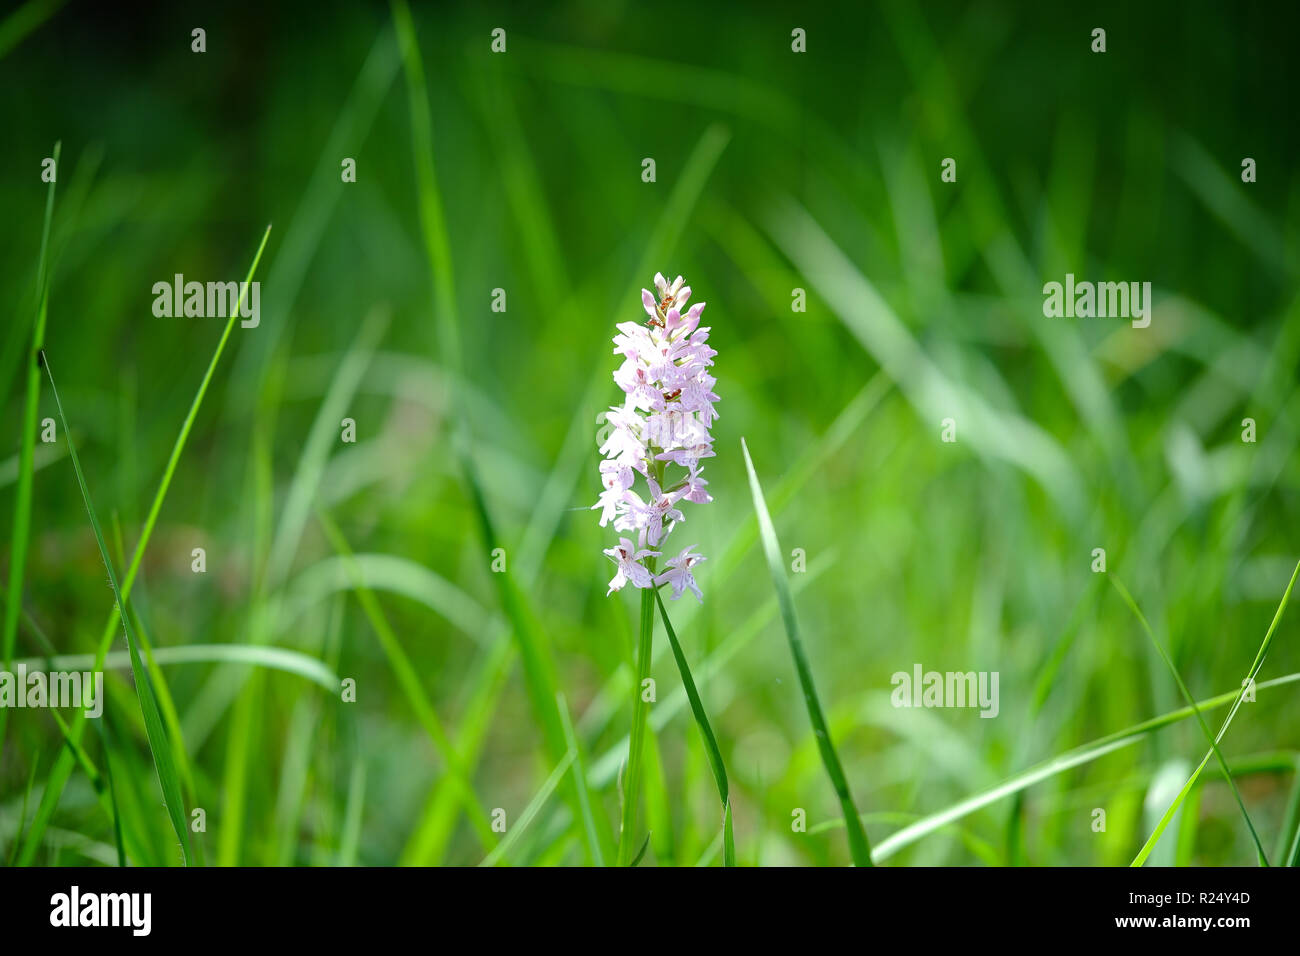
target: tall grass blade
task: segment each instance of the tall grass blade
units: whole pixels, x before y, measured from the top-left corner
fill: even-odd
[[[1217,734],[1213,737],[1211,750],[1207,752],[1202,760],[1161,818],[1144,845],[1132,861],[1132,866],[1142,866],[1169,825],[1217,748],[1217,743],[1223,737],[1241,705],[1249,686],[1253,684],[1266,657],[1277,627],[1288,604],[1300,570],[1300,562],[1298,562],[1246,678],[1234,696],[1232,706]],[[1254,685],[1257,690],[1264,685]]]
[[[55,193],[55,182],[51,180],[47,193],[37,272],[36,305],[30,348],[27,352],[27,374],[25,404],[22,421],[21,447],[18,471],[18,484],[15,495],[6,604],[3,617],[2,662],[7,671],[13,655],[16,638],[30,529],[36,431],[40,388],[40,374],[36,358],[43,347],[48,307],[49,280],[47,259]],[[8,715],[7,708],[0,708],[0,759],[3,755]],[[53,155],[56,170],[61,154],[61,141],[54,144]]]
[[[1260,864],[1268,867],[1268,860],[1255,827],[1247,811],[1232,773],[1199,709],[1167,651],[1156,636],[1150,625],[1127,589],[1113,573],[1108,576],[1126,604],[1135,615],[1173,676],[1184,699],[1192,709],[1197,722],[1210,745],[1211,751],[1216,758],[1225,778],[1231,789],[1255,844]]]
[[[187,816],[183,803],[180,780],[173,764],[170,747],[149,679],[140,657],[139,650],[125,602],[90,495],[71,435],[66,416],[57,391],[48,359],[42,351],[39,358],[45,368],[88,516],[118,605],[130,656],[132,673],[152,755],[169,816],[181,847],[184,861],[188,867],[192,861]]]
[[[748,448],[742,437],[742,447],[764,551],[774,585],[790,648],[822,761],[843,810],[851,857],[856,866],[872,866],[870,845],[854,804],[818,699],[811,671],[803,649],[793,602],[781,557],[781,551]]]
[[[266,247],[271,229],[269,224],[259,245],[235,305],[175,442],[122,585],[123,599],[129,599],[133,582],[142,560],[182,453],[234,324],[238,320],[245,296]],[[29,865],[34,858],[45,828],[53,814],[73,767],[73,758],[65,751],[60,754],[46,782],[40,805],[19,857],[19,865]],[[95,669],[102,669],[102,662],[109,652],[120,615],[117,605],[111,610],[99,643]],[[84,715],[79,712],[72,724],[71,732],[74,740],[79,741],[84,728]]]

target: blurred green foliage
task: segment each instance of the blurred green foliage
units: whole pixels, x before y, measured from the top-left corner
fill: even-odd
[[[210,863],[478,862],[492,843],[466,813],[418,702],[422,693],[464,763],[481,806],[516,822],[555,768],[530,705],[453,435],[462,430],[509,567],[571,713],[603,829],[618,818],[616,775],[630,717],[636,600],[605,594],[610,536],[595,525],[597,415],[618,397],[608,341],[656,270],[686,274],[713,330],[721,417],[707,471],[714,500],[680,530],[704,552],[704,607],[669,606],[729,769],[740,863],[846,863],[837,805],[819,765],[760,551],[739,446],[747,439],[784,548],[803,550],[808,571],[791,575],[806,645],[850,785],[873,841],[1056,753],[1183,705],[1175,685],[1128,608],[1091,565],[1096,547],[1132,593],[1197,698],[1240,686],[1299,556],[1300,177],[1296,176],[1294,17],[1269,4],[1116,4],[1084,12],[1008,2],[705,6],[582,1],[547,5],[416,5],[412,13],[425,75],[435,172],[454,275],[429,273],[406,85],[390,12],[380,4],[235,5],[202,13],[68,4],[9,45],[0,61],[0,281],[10,318],[0,333],[5,432],[0,454],[0,538],[9,543],[45,186],[40,163],[61,140],[46,343],[110,549],[132,552],[167,457],[225,323],[152,315],[155,281],[240,279],[268,222],[259,328],[236,330],[174,478],[130,601],[154,646],[266,643],[302,651],[357,682],[350,704],[294,673],[199,662],[164,666],[192,771],[186,802],[208,814],[196,848]],[[990,806],[902,850],[894,863],[1127,864],[1205,748],[1187,720]],[[39,445],[22,607],[59,653],[92,653],[113,603],[64,445]],[[647,800],[653,862],[720,860],[717,795],[661,631]],[[1300,699],[1284,685],[1246,705],[1222,744],[1265,845],[1285,847],[1295,830]],[[175,862],[133,688],[116,670],[103,732],[85,738],[90,759],[111,764],[134,862]],[[0,771],[0,844],[6,856],[26,826],[62,737],[47,712],[11,712]],[[1240,865],[1254,854],[1229,789],[1210,770],[1152,861]],[[1087,280],[1151,281],[1157,304],[1148,330],[1110,319],[1044,319],[1041,286],[1068,273]],[[36,861],[115,861],[113,822],[80,769],[63,792]],[[928,670],[1000,672],[1001,714],[892,708],[890,676],[919,662]],[[513,863],[587,860],[580,823],[561,788],[508,847]],[[418,680],[406,690],[353,586],[363,577]],[[1284,617],[1261,679],[1300,671],[1300,630]],[[336,520],[356,562],[338,554],[315,510]],[[453,316],[459,355],[447,356],[437,316]],[[18,656],[46,652],[25,624]],[[339,441],[339,417],[356,420],[357,444]],[[790,832],[794,808],[806,809],[812,834]],[[1107,52],[1090,52],[1092,28],[1107,29]],[[194,547],[207,549],[207,574],[191,573]],[[207,53],[190,52],[192,28],[205,28]],[[1242,158],[1257,160],[1258,181],[1241,182]],[[807,30],[807,53],[791,52],[793,28]],[[357,183],[340,181],[343,158],[356,159]],[[943,417],[956,420],[957,442],[939,440]],[[490,52],[495,27],[507,30],[507,52]],[[940,182],[945,157],[956,159],[957,182]]]

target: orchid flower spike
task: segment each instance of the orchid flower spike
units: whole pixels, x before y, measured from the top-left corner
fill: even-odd
[[[599,449],[604,459],[600,464],[601,494],[591,509],[600,511],[600,526],[612,523],[615,531],[636,534],[636,542],[621,536],[617,546],[604,551],[618,566],[607,593],[620,590],[629,582],[639,589],[671,585],[674,600],[688,590],[702,601],[702,593],[691,571],[706,558],[688,547],[666,562],[665,572],[655,575],[655,560],[664,552],[657,550],[684,517],[681,503],[705,504],[713,500],[701,475],[701,460],[715,455],[710,430],[717,417],[715,379],[710,370],[717,352],[708,345],[709,328],[698,325],[706,303],[687,305],[692,291],[680,275],[671,281],[661,274],[654,275],[654,291],[640,290],[647,321],[619,323],[613,350],[622,360],[612,377],[624,395],[623,404],[610,407],[604,418],[610,429]],[[634,490],[638,480],[645,485],[643,495]]]

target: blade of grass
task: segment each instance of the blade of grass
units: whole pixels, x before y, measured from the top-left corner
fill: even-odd
[[[265,249],[272,228],[269,224],[259,245],[237,300],[176,440],[122,584],[122,599],[129,599],[131,589],[183,450],[232,329],[239,317],[245,295]],[[41,802],[19,858],[19,865],[29,865],[34,857],[44,831],[56,807],[73,767],[72,758],[65,752],[61,754],[47,779]],[[102,662],[110,650],[120,615],[116,604],[110,613],[99,643],[95,670],[102,669]],[[72,738],[79,741],[84,728],[84,715],[78,714],[72,725]]]
[[[111,748],[107,733],[103,724],[97,724],[97,729],[100,736],[104,754],[104,777],[112,813],[114,844],[117,850],[118,867],[127,867],[127,859],[122,828],[120,811],[116,795],[116,788],[113,777],[112,769]]]
[[[781,551],[748,448],[742,437],[741,443],[764,551],[775,589],[791,652],[823,763],[844,813],[851,857],[857,866],[872,866],[870,846],[855,807],[817,696],[811,671],[803,649],[793,602],[781,557]]]
[[[650,843],[651,836],[648,832],[640,847],[628,865],[630,867],[636,867],[644,857]]]
[[[900,387],[902,393],[925,421],[940,421],[957,407],[963,410],[963,427],[972,447],[981,458],[1007,461],[1034,478],[1069,516],[1083,512],[1084,492],[1076,469],[1057,440],[1031,420],[1015,411],[994,406],[970,382],[954,379],[930,355],[872,283],[804,207],[788,196],[777,199],[767,220],[768,230],[784,253],[800,268],[850,333]]]
[[[417,203],[435,301],[435,322],[442,361],[455,384],[462,374],[458,327],[457,328],[451,252],[437,181],[433,150],[433,134],[424,69],[409,8],[405,0],[393,0],[391,8],[406,77],[413,152],[417,182]]]
[[[63,6],[66,0],[29,0],[20,7],[9,14],[0,24],[0,60],[4,56]]]
[[[1067,751],[1018,773],[995,785],[922,818],[887,837],[873,850],[873,858],[878,864],[907,846],[965,816],[1038,783],[1136,742],[1152,732],[1193,716],[1192,707],[1183,707],[1125,728]],[[1234,690],[1196,702],[1202,712],[1231,704],[1239,698],[1240,690]],[[1300,671],[1257,684],[1256,691],[1300,682]]]
[[[173,763],[169,744],[149,678],[141,660],[129,613],[121,613],[120,617],[126,637],[137,694],[156,771],[171,822],[181,847],[184,862],[188,866],[192,860],[186,815],[181,794],[181,784]],[[48,357],[41,351],[39,360],[45,368],[88,516],[119,608],[125,611],[126,605],[90,495],[71,435],[66,416],[55,385]]]
[[[568,750],[539,790],[525,808],[514,825],[484,859],[479,866],[493,866],[504,859],[506,855],[523,834],[551,796],[576,758],[577,754],[576,750]]]
[[[488,612],[473,598],[457,586],[416,561],[393,554],[356,553],[350,563],[364,584],[373,591],[394,593],[422,604],[476,642],[486,642],[490,635]],[[342,557],[330,556],[306,568],[293,579],[278,598],[283,604],[275,615],[277,630],[283,633],[305,612],[337,592],[352,589],[352,578]]]
[[[722,808],[724,843],[724,867],[735,867],[735,850],[728,780],[723,760],[686,659],[657,589],[648,589],[653,591],[665,629],[694,717],[704,743],[706,754],[717,785]]]
[[[43,346],[48,310],[49,279],[47,259],[56,185],[53,179],[48,187],[38,262],[36,299],[37,303],[30,348],[27,352],[27,375],[17,487],[14,502],[7,597],[3,621],[2,657],[5,670],[9,669],[15,645],[30,528],[34,468],[33,463],[40,392],[40,374],[36,360]],[[7,726],[8,710],[0,707],[0,759],[2,759]],[[61,154],[61,141],[54,143],[53,156],[56,171]]]
[[[605,862],[600,849],[600,838],[596,827],[588,789],[581,786],[578,791],[582,824],[589,844],[594,848],[597,866],[604,866]],[[585,778],[586,774],[578,739],[574,730],[570,713],[565,699],[562,693],[557,698],[557,706],[562,720],[566,743],[570,752],[574,755],[573,772]]]
[[[151,639],[134,603],[126,608],[130,614],[140,646],[144,662],[153,682],[157,694],[159,707],[172,747],[172,755],[183,785],[183,793],[188,803],[194,803],[195,789],[192,771],[186,750],[183,733],[174,703],[160,668],[155,658]],[[126,565],[121,526],[115,509],[112,514],[112,527],[114,552],[119,567]]]
[[[157,648],[154,653],[158,665],[217,663],[230,663],[256,666],[293,674],[333,692],[339,689],[339,678],[323,661],[301,652],[288,648],[234,644],[198,644]],[[99,662],[93,654],[70,654],[15,659],[15,665],[33,668],[45,661],[52,670],[82,671],[91,670],[98,664],[100,669],[116,670],[130,668],[129,653],[118,651],[109,653]]]
[[[1196,720],[1208,742],[1231,789],[1254,842],[1260,864],[1266,868],[1269,864],[1260,839],[1243,801],[1230,769],[1218,746],[1214,737],[1195,703],[1195,699],[1187,688],[1169,654],[1159,640],[1127,589],[1114,574],[1110,573],[1108,577],[1127,605],[1136,617],[1170,671],[1184,699],[1193,710]]]
[[[38,755],[33,761],[29,774],[28,781],[23,794],[15,835],[7,865],[13,867],[14,857],[21,843],[22,831],[26,824],[27,812],[30,795],[34,786],[37,771],[40,763]]]
[[[50,715],[60,732],[65,746],[86,775],[93,791],[111,823],[119,852],[119,864],[124,866],[127,856],[121,819],[121,813],[111,775],[110,743],[102,721],[97,723],[104,749],[105,771],[101,774],[80,744],[72,739],[70,728],[57,710],[51,710]],[[93,667],[93,657],[87,654],[77,666],[70,666],[54,652],[53,645],[34,620],[23,610],[23,621],[36,637],[46,653],[41,657],[15,660],[15,664],[30,671],[42,668],[48,673],[58,671],[87,671]],[[13,866],[22,841],[22,829],[26,822],[26,807],[29,784],[9,855],[8,865]],[[32,777],[33,782],[38,760],[33,762]],[[107,699],[102,699],[101,705],[107,707]]]
[[[359,759],[354,762],[350,776],[343,826],[339,844],[337,863],[339,867],[351,867],[357,864],[359,843],[361,834],[366,782],[366,769],[364,760]]]
[[[1162,817],[1142,848],[1132,862],[1131,866],[1142,866],[1190,792],[1213,754],[1217,752],[1217,742],[1222,739],[1238,710],[1247,690],[1254,682],[1269,650],[1274,634],[1288,603],[1300,571],[1300,563],[1298,561],[1291,578],[1283,595],[1249,672],[1235,696],[1232,707],[1217,734],[1212,738],[1211,747]],[[1225,768],[1225,776],[1230,777]]]

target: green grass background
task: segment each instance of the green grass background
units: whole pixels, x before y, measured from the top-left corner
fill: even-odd
[[[997,2],[814,6],[597,3],[414,5],[407,55],[385,5],[231,5],[109,14],[88,3],[17,5],[0,22],[0,283],[9,318],[0,331],[0,531],[7,582],[20,532],[19,475],[34,474],[15,655],[95,654],[114,604],[64,441],[21,451],[47,189],[39,165],[62,142],[49,243],[45,346],[119,580],[137,547],[178,434],[226,323],[152,316],[154,281],[241,279],[273,223],[260,267],[262,326],[232,330],[149,536],[128,606],[146,644],[187,816],[202,807],[207,829],[190,835],[196,862],[232,864],[573,863],[611,858],[631,707],[637,600],[604,594],[613,535],[595,524],[597,414],[617,398],[609,340],[656,271],[686,274],[713,330],[721,414],[707,471],[714,504],[691,509],[675,541],[700,544],[705,605],[669,604],[728,770],[740,864],[846,864],[839,805],[818,758],[759,542],[739,440],[746,438],[785,553],[802,548],[808,570],[790,574],[808,656],[845,772],[873,844],[1041,761],[1184,705],[1176,683],[1119,592],[1089,567],[1100,546],[1198,700],[1240,688],[1299,558],[1300,179],[1295,172],[1293,21],[1268,4],[1118,4],[1082,13]],[[11,863],[181,863],[117,626],[105,719],[88,723],[65,787],[55,775],[72,712],[10,711],[0,758],[0,856]],[[890,849],[891,864],[1129,864],[1206,750],[1195,720],[1182,720]],[[647,864],[721,863],[721,827],[713,779],[660,626],[644,786]],[[1221,745],[1271,862],[1288,860],[1300,817],[1300,685],[1280,684],[1243,706]],[[1255,848],[1221,772],[1211,762],[1149,863],[1250,864]],[[1148,330],[1110,319],[1044,319],[1041,286],[1075,278],[1152,282],[1157,304]],[[999,671],[1001,714],[891,708],[890,675],[917,663],[932,671]],[[1300,630],[1284,615],[1259,680],[1300,672]],[[42,377],[36,419],[59,417]],[[356,703],[340,702],[335,677],[356,680]],[[251,668],[258,647],[296,652]],[[191,28],[207,29],[207,53],[190,53]],[[508,576],[491,573],[491,548],[504,547]],[[341,418],[356,419],[357,444],[339,441]],[[358,182],[339,182],[342,158],[356,158]],[[190,572],[192,548],[207,549],[207,574]],[[1242,157],[1258,161],[1258,182],[1240,182]],[[807,54],[791,53],[792,28],[807,30]],[[507,53],[489,52],[494,27],[507,30]],[[957,183],[939,181],[944,157],[957,160]],[[944,417],[957,420],[957,443],[939,441]],[[1107,29],[1107,53],[1088,49],[1096,26]],[[807,313],[790,311],[793,288],[807,290]]]

